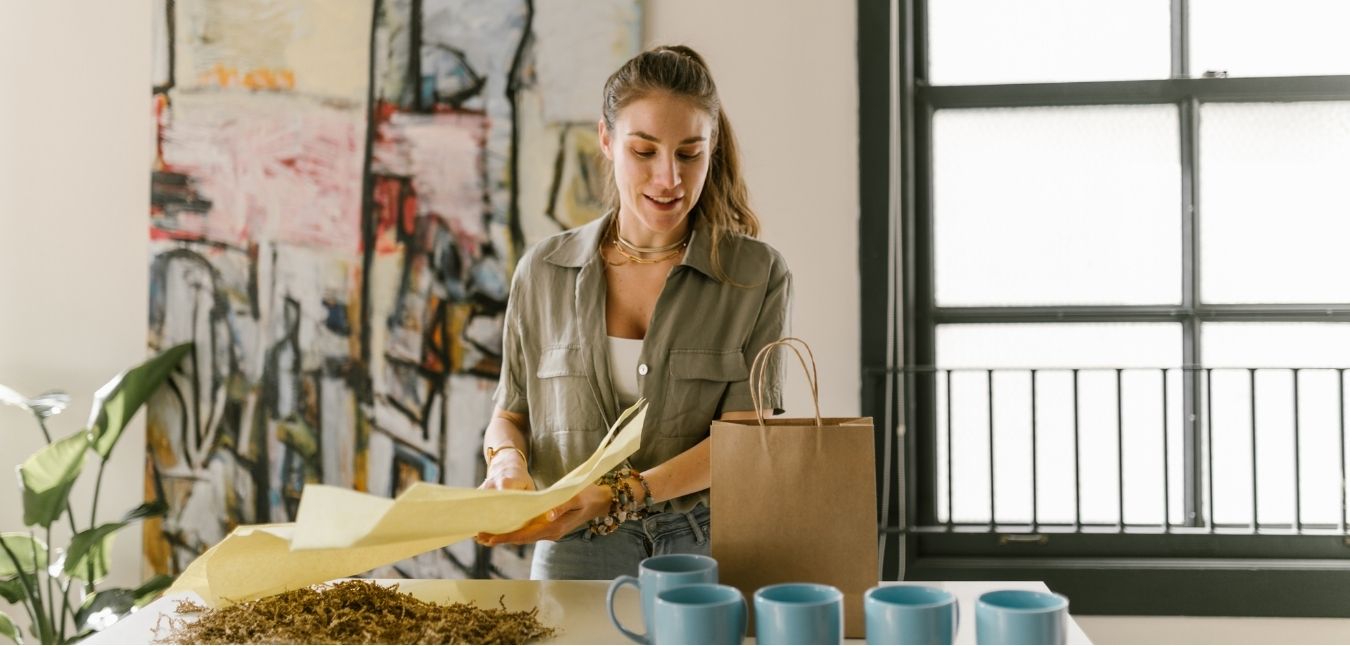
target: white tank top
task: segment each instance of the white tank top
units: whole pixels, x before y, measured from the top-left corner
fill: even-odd
[[[638,368],[643,343],[642,339],[627,339],[608,336],[608,351],[609,366],[614,388],[619,401],[620,408],[625,409],[637,401],[640,395]]]

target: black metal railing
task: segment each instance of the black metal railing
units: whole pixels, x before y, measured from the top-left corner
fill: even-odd
[[[911,368],[903,371],[905,379],[919,381],[906,391],[927,399],[909,404],[930,407],[926,432],[929,459],[935,459],[915,510],[907,514],[905,532],[953,532],[1034,533],[1059,532],[1297,534],[1347,534],[1345,367],[1244,367],[1080,368]],[[1072,438],[1072,517],[1064,510],[1048,513],[1040,479],[1048,473],[1067,480],[1068,460],[1047,461],[1040,458],[1047,446],[1047,417],[1063,420]],[[1158,522],[1139,522],[1126,503],[1130,488],[1162,498],[1133,507],[1162,512]],[[1127,469],[1127,452],[1137,460],[1145,439],[1156,453],[1151,463],[1162,465],[1149,479],[1148,468]],[[1086,475],[1107,472],[1115,468],[1114,501],[1098,487],[1085,493]],[[1114,447],[1108,434],[1085,435],[1084,418],[1114,419]],[[1030,476],[1029,486],[1008,487],[998,471],[1014,467]],[[1018,444],[1029,440],[1029,455],[999,451],[1013,434]],[[1181,478],[1173,477],[1174,443],[1189,448],[1180,463]],[[971,488],[982,490],[987,476],[987,510]],[[1114,411],[1104,410],[1104,399],[1114,399]],[[1116,522],[1101,521],[1112,507]],[[972,476],[972,463],[988,470]],[[1064,508],[1065,492],[1053,497]],[[1144,424],[1145,412],[1159,416]],[[1009,383],[1023,391],[1009,395]],[[1177,496],[1185,508],[1178,518]],[[1089,382],[1093,397],[1084,397]]]

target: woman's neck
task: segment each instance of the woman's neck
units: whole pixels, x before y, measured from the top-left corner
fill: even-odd
[[[680,243],[687,237],[690,225],[689,216],[685,217],[680,226],[667,232],[655,231],[644,226],[637,217],[628,215],[621,210],[616,221],[617,226],[616,235],[621,238],[624,243],[640,248],[659,249]]]

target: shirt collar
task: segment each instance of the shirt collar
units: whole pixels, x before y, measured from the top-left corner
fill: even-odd
[[[545,258],[548,262],[562,267],[581,268],[595,256],[602,236],[608,225],[610,214],[606,214],[583,226],[568,231],[561,243]]]
[[[600,242],[614,214],[607,213],[587,224],[573,230],[546,259],[550,263],[565,267],[579,268],[597,257]],[[680,264],[694,269],[715,280],[719,280],[712,268],[711,255],[711,229],[704,220],[695,214],[691,214],[694,226],[687,249]]]

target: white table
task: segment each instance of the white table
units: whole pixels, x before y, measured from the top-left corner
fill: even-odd
[[[422,600],[442,603],[472,602],[484,607],[497,607],[499,598],[503,597],[507,608],[518,611],[538,606],[540,621],[560,629],[560,634],[548,643],[569,644],[583,643],[602,644],[625,644],[630,642],[612,626],[605,603],[609,581],[441,580],[390,580],[377,580],[384,585],[398,584],[400,591],[409,593]],[[160,598],[145,608],[86,640],[83,644],[113,644],[150,643],[158,636],[155,631],[156,624],[161,623],[161,631],[167,630],[167,621],[160,623],[160,615],[175,616],[174,607],[180,599],[201,600],[194,594],[188,593]],[[956,640],[957,644],[975,644],[974,609],[977,596],[988,591],[1002,589],[1049,590],[1042,582],[912,582],[947,589],[957,595],[963,614]],[[616,612],[631,630],[642,627],[639,597],[631,587],[625,587],[616,598]],[[1068,644],[1092,644],[1071,616],[1069,623]]]

